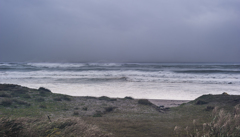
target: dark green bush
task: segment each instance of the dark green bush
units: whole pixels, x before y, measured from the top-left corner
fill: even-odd
[[[1,105],[3,105],[5,107],[11,106],[13,102],[12,99],[4,99],[6,100],[2,100]]]
[[[40,107],[39,108],[47,109],[46,108],[48,107],[46,105],[42,104],[38,106]]]
[[[208,107],[204,110],[209,111],[211,111],[216,107],[212,106],[206,106]]]
[[[39,95],[44,97],[48,96],[49,95],[47,94],[52,92],[48,89],[41,87],[37,90],[39,91]]]
[[[59,96],[52,99],[55,101],[61,101],[63,100],[67,101],[71,101],[71,98],[66,95],[62,95],[64,96]]]
[[[37,90],[43,93],[45,92],[50,93],[52,92],[48,89],[43,87],[41,87]]]
[[[102,117],[102,114],[104,114],[100,111],[96,111],[94,115],[92,116],[95,117]]]
[[[196,105],[201,105],[209,103],[207,102],[202,100],[198,100],[196,103]]]
[[[45,100],[45,99],[40,97],[38,98],[36,98],[35,101],[40,102],[46,101]]]
[[[0,93],[0,97],[5,97],[10,98],[11,96],[11,95],[4,93]]]
[[[23,99],[24,98],[28,99],[32,97],[28,94],[24,94],[26,95],[23,95]]]
[[[7,91],[15,88],[21,87],[19,85],[9,84],[0,84],[0,91],[5,91],[3,90]]]
[[[79,115],[79,112],[78,111],[74,111],[73,114],[75,116]]]
[[[87,111],[89,109],[87,107],[83,107],[82,110]]]
[[[62,96],[62,99],[66,101],[71,101],[71,98],[65,95],[66,96]]]
[[[27,102],[21,100],[15,99],[13,100],[16,104],[21,105],[30,106],[31,104]]]
[[[12,97],[16,97],[20,95],[15,92],[11,92],[10,94]]]
[[[86,96],[83,98],[90,99],[96,99],[98,98],[90,96]]]
[[[15,97],[24,96],[27,92],[28,94],[28,90],[24,89],[19,89],[17,90],[11,91],[11,96]]]
[[[133,98],[131,97],[126,96],[124,99],[128,99],[133,100]]]
[[[45,97],[47,96],[47,93],[42,91],[40,91],[39,94],[40,96]]]
[[[15,91],[17,94],[25,94],[29,91],[26,89],[19,89]]]
[[[113,107],[109,106],[111,107],[106,107],[105,110],[105,112],[109,112],[113,111],[116,107]]]
[[[102,96],[98,98],[99,100],[112,101],[116,101],[117,99],[106,97],[108,96]]]
[[[149,100],[145,99],[139,99],[138,102],[138,104],[145,105],[153,105]]]
[[[61,97],[56,97],[52,99],[55,101],[62,101]]]
[[[66,108],[61,109],[65,111],[66,111],[70,110],[69,109],[65,107]]]

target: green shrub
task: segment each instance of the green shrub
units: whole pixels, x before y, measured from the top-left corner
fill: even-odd
[[[24,98],[28,99],[32,97],[28,94],[24,94],[26,95],[23,95],[23,99]]]
[[[11,106],[13,102],[13,100],[11,99],[4,99],[6,100],[2,100],[1,105],[3,105],[5,107]]]
[[[111,107],[106,107],[105,110],[105,112],[109,112],[113,111],[116,107],[113,107],[109,106]]]
[[[124,99],[134,100],[132,99],[134,98],[126,96]]]
[[[39,95],[43,97],[49,96],[47,95],[50,93],[52,92],[48,89],[41,87],[37,90],[39,91]]]
[[[55,101],[60,101],[64,100],[67,101],[71,101],[71,98],[66,95],[61,95],[63,96],[59,96],[52,99]]]
[[[41,87],[37,90],[43,93],[45,92],[50,93],[52,92],[48,89],[43,87]]]
[[[14,91],[16,94],[25,94],[29,91],[27,89],[23,88],[22,89],[18,89]]]
[[[102,96],[98,98],[99,100],[112,101],[116,101],[117,99],[106,97],[108,96]]]
[[[92,116],[95,117],[102,117],[102,114],[104,114],[100,111],[96,111],[94,115]]]
[[[24,89],[19,89],[17,90],[11,91],[11,96],[16,97],[22,96],[27,93],[28,93],[28,90]]]
[[[223,92],[222,95],[230,95],[226,92]],[[231,82],[230,81],[230,83],[231,83]]]
[[[16,104],[21,105],[30,106],[31,104],[27,102],[21,100],[15,99],[13,100]]]
[[[12,97],[16,97],[20,95],[15,92],[11,92],[10,94]]]
[[[83,107],[82,110],[87,111],[89,109],[87,107]]]
[[[12,96],[10,95],[5,93],[1,93],[0,96],[1,97],[5,97],[10,98]]]
[[[38,98],[36,98],[35,101],[40,102],[46,101],[45,100],[45,99],[40,97]]]
[[[71,98],[65,95],[61,97],[63,98],[62,99],[66,101],[71,101]]]
[[[203,105],[208,103],[208,102],[201,100],[197,100],[196,105]]]
[[[214,109],[216,107],[212,106],[207,106],[205,110],[208,111],[210,111]]]
[[[83,97],[86,99],[98,99],[96,97],[88,96]]]
[[[79,112],[78,111],[74,111],[73,114],[75,116],[79,115]]]
[[[138,102],[138,104],[145,105],[153,105],[149,100],[145,99],[139,99]]]
[[[70,109],[65,107],[63,108],[62,109],[62,110],[67,111]]]
[[[40,91],[39,94],[40,96],[45,97],[47,96],[46,92]]]
[[[48,107],[46,105],[42,104],[40,104],[39,107],[40,108],[46,109]]]
[[[0,84],[0,91],[5,91],[3,90],[7,91],[10,90],[21,87],[22,86],[11,84]]]
[[[62,101],[61,97],[56,97],[52,99],[55,101]]]

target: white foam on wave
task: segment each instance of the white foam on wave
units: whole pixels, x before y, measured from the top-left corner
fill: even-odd
[[[117,67],[122,66],[122,63],[86,63],[90,66],[97,66],[110,67]]]
[[[120,97],[131,96],[135,98],[169,99],[193,99],[203,94],[220,94],[223,92],[227,92],[230,94],[240,94],[240,74],[222,73],[176,73],[175,70],[189,70],[188,66],[181,67],[176,65],[172,67],[171,65],[162,67],[161,65],[149,66],[146,64],[130,64],[126,65],[115,63],[95,63],[91,64],[77,63],[28,63],[26,69],[30,66],[38,68],[57,68],[55,69],[48,69],[24,70],[25,64],[20,64],[21,69],[6,70],[2,69],[0,72],[0,83],[7,83],[18,84],[34,88],[38,88],[42,86],[50,89],[54,92],[59,93],[80,96],[103,96]],[[19,64],[11,64],[14,69]],[[221,66],[219,69],[227,70],[228,68],[224,69]],[[68,68],[77,68],[73,70]],[[203,68],[198,68],[199,70],[203,70]],[[238,71],[240,69],[233,68]],[[191,69],[197,67],[193,66]],[[78,68],[85,68],[79,70]],[[64,69],[57,69],[62,68]]]
[[[67,68],[78,67],[87,66],[83,63],[28,63],[26,64],[32,66],[36,67],[40,67],[53,68]]]
[[[90,79],[88,80],[95,79],[110,79],[108,78],[116,79],[120,78],[125,77],[128,82],[148,82],[169,83],[189,83],[210,84],[226,84],[230,82],[233,84],[240,84],[240,75],[222,74],[207,74],[209,75],[195,74],[176,73],[169,71],[157,71],[159,72],[153,71],[148,72],[146,71],[127,70],[103,71],[92,70],[80,71],[55,71],[42,70],[38,71],[14,71],[0,72],[0,75],[2,80],[11,79],[32,78],[48,78],[46,77],[53,79],[66,79],[69,84],[69,79],[77,79],[75,78],[82,79]]]
[[[0,67],[6,67],[13,66],[11,64],[7,63],[0,63]]]

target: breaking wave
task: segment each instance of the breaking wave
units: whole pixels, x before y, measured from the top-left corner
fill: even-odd
[[[230,92],[239,93],[240,87],[240,64],[195,64],[153,63],[0,63],[0,83],[7,83],[18,84],[35,88],[39,88],[36,86],[44,86],[53,90],[54,92],[73,95],[111,95],[121,97],[119,96],[133,95],[133,97],[138,97],[161,98],[190,99],[206,93]],[[179,92],[186,93],[184,96],[178,95]]]

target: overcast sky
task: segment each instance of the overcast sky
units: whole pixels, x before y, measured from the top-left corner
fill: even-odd
[[[19,0],[0,0],[0,62],[105,62],[240,62],[240,0],[117,0]]]

